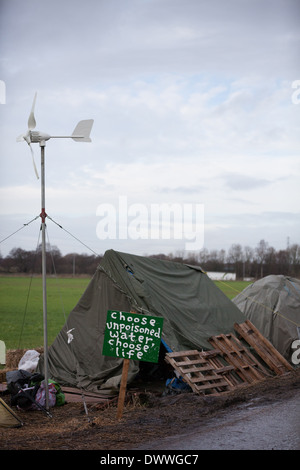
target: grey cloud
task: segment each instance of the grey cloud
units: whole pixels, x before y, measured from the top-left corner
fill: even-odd
[[[206,186],[204,185],[194,186],[196,185],[192,185],[190,186],[184,186],[170,187],[172,186],[167,187],[167,186],[160,188],[154,188],[154,191],[159,192],[165,194],[176,193],[185,195],[190,194],[194,194],[203,192],[207,190]]]
[[[211,223],[215,220],[217,220],[222,224],[228,223],[232,229],[238,226],[250,227],[257,226],[285,226],[292,225],[299,226],[300,213],[289,212],[273,211],[261,211],[263,212],[248,213],[250,212],[233,214],[228,213],[224,215],[223,213],[211,215],[207,215],[207,221]]]
[[[225,3],[216,0],[208,2],[169,0],[143,2],[139,1],[113,0],[108,2],[88,1],[64,1],[52,0],[50,9],[48,3],[35,0],[15,0],[2,6],[0,25],[0,38],[2,45],[2,54],[9,63],[2,68],[11,80],[15,74],[9,72],[18,68],[18,75],[24,82],[30,80],[35,81],[37,76],[42,77],[43,82],[53,84],[89,82],[98,83],[108,79],[121,80],[133,74],[166,73],[218,73],[222,71],[242,75],[283,73],[290,78],[290,72],[295,70],[297,47],[299,40],[298,25],[295,19],[300,3],[294,0],[260,1],[229,0]]]
[[[266,179],[257,177],[249,176],[242,174],[229,173],[224,176],[225,184],[230,188],[234,190],[243,190],[247,191],[253,189],[255,189],[260,187],[264,187],[271,184],[272,182]]]
[[[5,81],[7,89],[7,104],[0,109],[2,118],[1,139],[1,185],[10,187],[23,184],[40,189],[32,170],[30,151],[26,145],[16,144],[15,137],[25,130],[34,92],[38,91],[36,115],[39,130],[55,134],[70,133],[79,119],[95,118],[91,146],[64,141],[47,143],[47,187],[56,185],[70,191],[78,185],[78,201],[72,201],[74,206],[83,201],[90,210],[94,192],[113,199],[116,191],[109,167],[117,162],[124,163],[124,179],[128,176],[126,170],[134,161],[151,163],[168,162],[170,170],[164,181],[150,171],[142,174],[147,180],[147,190],[156,192],[158,197],[201,199],[211,202],[210,211],[219,204],[226,216],[222,222],[233,226],[228,229],[228,237],[236,237],[243,220],[241,215],[232,220],[230,213],[238,205],[224,205],[225,200],[238,201],[241,211],[260,203],[259,197],[249,202],[257,189],[270,189],[272,181],[282,170],[247,175],[245,163],[253,154],[256,162],[262,156],[270,159],[272,165],[282,165],[282,158],[275,162],[275,157],[297,155],[299,134],[296,125],[299,107],[291,104],[291,81],[298,79],[299,29],[299,0],[213,0],[209,1],[183,0],[54,0],[50,3],[37,0],[1,1],[0,30],[1,54],[1,80]],[[279,223],[273,233],[279,234],[294,215],[266,214],[248,215],[249,226],[237,241],[242,243],[253,225],[257,227],[255,242],[264,236],[260,229],[267,220]],[[280,209],[284,208],[286,200],[297,195],[291,176],[281,187]],[[265,191],[265,197],[258,209],[273,209],[274,197],[271,191]],[[298,165],[294,159],[290,170],[296,180]],[[217,247],[223,243],[222,231],[213,241]],[[177,91],[171,96],[164,93],[172,83]],[[40,157],[39,147],[34,147],[37,165]],[[208,95],[218,86],[224,93]],[[175,157],[183,163],[180,167],[172,165]],[[222,175],[222,159],[226,160],[226,173]],[[31,196],[24,193],[21,197],[29,203]],[[7,197],[5,207],[13,207]],[[181,171],[183,167],[190,168],[190,173]],[[65,201],[56,210],[62,212]],[[206,163],[210,165],[211,172],[206,172]],[[84,234],[94,230],[92,224]]]

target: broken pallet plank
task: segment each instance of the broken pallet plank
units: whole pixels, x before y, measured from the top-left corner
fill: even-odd
[[[274,371],[277,375],[281,375],[289,371],[293,370],[292,366],[286,360],[279,352],[260,332],[248,319],[244,323],[240,324],[235,323],[234,328],[239,335],[251,346],[253,347],[256,352],[260,357],[267,365],[270,369]]]

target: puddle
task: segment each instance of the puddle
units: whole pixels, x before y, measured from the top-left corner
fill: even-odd
[[[209,419],[201,424],[201,428],[196,429],[184,435],[168,437],[157,442],[150,443],[142,448],[149,450],[155,449],[174,450],[244,450],[300,450],[300,422],[299,418],[300,400],[299,395],[285,400],[281,400],[276,402],[259,398],[255,398],[244,404],[240,404],[235,408],[215,418]]]

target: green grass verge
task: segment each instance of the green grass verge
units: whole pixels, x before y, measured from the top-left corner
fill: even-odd
[[[4,341],[7,349],[32,348],[43,346],[44,341],[43,336],[43,311],[42,288],[42,281],[41,277],[26,277],[4,276],[0,278],[0,340]],[[75,306],[85,290],[91,278],[47,278],[47,318],[48,344],[51,344],[64,324],[70,312]],[[214,283],[231,299],[235,296],[247,286],[250,282],[218,281]]]
[[[4,341],[7,349],[28,348],[32,348],[43,346],[44,342],[43,329],[43,308],[42,279],[38,277],[0,277],[0,339]],[[62,327],[71,310],[74,308],[89,283],[90,278],[47,278],[47,320],[48,344],[51,344]]]
[[[221,290],[223,291],[226,296],[230,299],[232,299],[236,296],[250,284],[251,284],[251,282],[245,281],[214,281],[215,285]]]

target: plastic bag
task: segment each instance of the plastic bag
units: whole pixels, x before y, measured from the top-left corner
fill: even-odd
[[[43,407],[45,407],[46,403],[46,397],[45,384],[43,380],[35,396],[35,402],[42,406]],[[48,386],[49,396],[49,407],[54,407],[56,403],[56,389],[54,384],[49,382]],[[32,404],[32,409],[39,409],[39,408],[36,404]]]
[[[33,373],[36,369],[39,359],[40,353],[34,350],[29,350],[25,352],[25,353],[22,357],[18,365],[18,369],[20,369],[25,370],[31,373]]]

